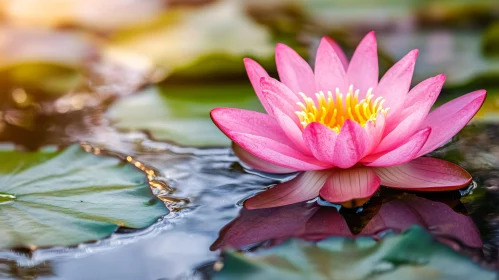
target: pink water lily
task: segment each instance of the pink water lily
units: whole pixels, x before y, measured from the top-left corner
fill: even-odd
[[[279,207],[252,210],[242,209],[238,217],[222,228],[218,238],[209,249],[214,250],[225,248],[241,248],[264,241],[271,246],[278,244],[290,238],[298,238],[311,241],[319,241],[332,236],[354,237],[359,236],[372,236],[390,230],[397,232],[405,231],[414,225],[419,225],[432,233],[440,241],[452,246],[456,245],[456,241],[471,248],[482,249],[483,244],[480,236],[480,232],[474,223],[471,217],[458,213],[444,203],[430,200],[412,195],[406,195],[396,199],[390,198],[384,202],[376,213],[359,232],[353,234],[347,223],[347,219],[343,216],[333,207],[322,207],[315,203],[300,203]]]
[[[486,96],[485,90],[478,90],[455,99],[430,112],[433,105],[445,81],[445,75],[441,74],[423,81],[409,91],[418,51],[413,50],[391,67],[379,81],[376,33],[370,32],[359,44],[350,61],[334,41],[326,37],[321,40],[315,60],[315,70],[290,47],[279,43],[276,48],[276,60],[280,81],[271,78],[259,64],[249,58],[244,60],[247,72],[255,91],[267,113],[263,113],[231,108],[216,108],[211,113],[212,120],[234,143],[234,151],[241,161],[258,170],[274,173],[288,173],[306,170],[295,180],[281,184],[248,200],[244,206],[248,208],[265,208],[290,204],[311,199],[319,196],[331,202],[357,205],[364,202],[376,192],[380,185],[411,190],[436,191],[459,189],[469,184],[472,177],[464,170],[451,162],[422,156],[444,144],[468,123],[481,106]]]

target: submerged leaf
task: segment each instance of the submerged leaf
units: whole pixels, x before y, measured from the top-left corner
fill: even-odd
[[[493,271],[482,268],[467,257],[434,240],[431,235],[419,227],[413,227],[401,235],[385,237],[382,241],[378,242],[370,238],[358,238],[354,240],[348,238],[338,237],[330,238],[317,243],[312,243],[293,239],[271,249],[258,251],[250,255],[229,251],[225,255],[224,265],[222,271],[215,275],[214,279],[316,279],[320,280],[333,279],[347,279],[351,280],[374,279],[378,280],[399,279],[485,279],[496,279],[497,273]]]
[[[45,151],[26,153],[9,150],[0,150],[0,248],[26,247],[31,248],[60,245],[67,246],[104,238],[113,233],[118,227],[141,228],[149,226],[168,212],[164,204],[153,196],[145,174],[131,165],[122,163],[116,158],[98,156],[84,151],[81,147],[74,145],[61,152]]]

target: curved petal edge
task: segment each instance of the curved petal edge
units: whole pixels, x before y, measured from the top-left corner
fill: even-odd
[[[404,164],[389,167],[373,168],[381,180],[381,185],[396,188],[419,191],[441,191],[456,190],[464,187],[470,184],[472,179],[471,175],[465,170],[456,164],[440,159],[425,157],[421,157]]]
[[[357,168],[341,169],[337,169],[333,170],[331,175],[328,178],[320,192],[321,197],[322,197],[328,201],[335,203],[342,203],[358,199],[368,199],[378,190],[381,181],[375,172],[373,168],[365,167],[355,167]]]
[[[278,184],[268,190],[258,194],[253,197],[248,199],[244,204],[245,208],[250,209],[268,208],[287,205],[312,199],[317,197],[328,176],[328,171],[311,171],[302,173],[295,178],[287,182]]]

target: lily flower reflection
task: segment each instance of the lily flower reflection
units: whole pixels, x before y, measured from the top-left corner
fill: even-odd
[[[390,230],[397,232],[403,231],[414,225],[418,225],[426,229],[436,236],[436,238],[450,245],[458,244],[471,248],[483,248],[480,233],[470,217],[457,213],[444,203],[433,201],[413,195],[405,195],[401,198],[391,200],[382,204],[380,209],[358,234],[352,233],[344,217],[334,207],[324,207],[314,203],[301,203],[273,208],[250,210],[243,208],[237,218],[225,226],[220,232],[219,237],[210,248],[214,250],[224,248],[241,248],[267,241],[269,246],[279,244],[290,238],[298,238],[310,241],[319,241],[331,236],[353,237],[358,236],[375,236]]]
[[[276,62],[280,81],[271,78],[259,64],[249,58],[244,61],[249,78],[267,114],[232,108],[216,108],[211,113],[212,120],[236,145],[234,151],[241,161],[258,170],[273,173],[286,173],[306,171],[299,179],[304,183],[283,185],[248,200],[247,208],[265,208],[286,205],[315,198],[319,195],[330,202],[341,203],[357,200],[357,204],[367,201],[378,189],[380,185],[391,187],[425,191],[460,189],[471,181],[471,176],[459,166],[442,160],[422,157],[445,143],[467,124],[481,106],[486,96],[485,90],[478,90],[455,99],[430,112],[431,108],[440,92],[445,80],[445,75],[441,74],[423,81],[409,91],[418,50],[412,50],[385,73],[379,81],[376,35],[371,31],[359,44],[350,61],[338,45],[332,39],[323,37],[317,51],[314,72],[306,61],[286,45],[278,44],[276,48]]]

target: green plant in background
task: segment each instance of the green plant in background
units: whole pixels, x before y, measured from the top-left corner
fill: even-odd
[[[87,64],[95,58],[99,52],[96,45],[87,37],[67,32],[59,32],[35,28],[10,28],[2,27],[0,31],[0,71],[1,75],[0,84],[0,99],[4,105],[12,90],[22,89],[31,100],[22,100],[14,96],[14,101],[22,105],[28,101],[38,101],[46,99],[54,99],[71,91],[82,85]]]
[[[112,36],[107,48],[111,50],[116,49],[145,56],[156,65],[169,73],[178,71],[177,76],[202,78],[206,75],[233,75],[238,73],[244,75],[244,70],[240,62],[243,57],[248,56],[263,58],[272,58],[273,44],[270,32],[266,27],[257,24],[246,13],[243,1],[222,0],[209,4],[202,8],[183,8],[173,9],[159,18],[149,23],[122,31]]]

